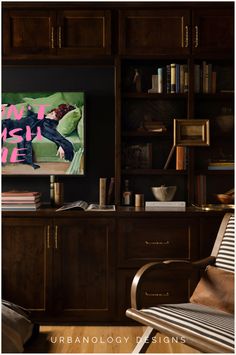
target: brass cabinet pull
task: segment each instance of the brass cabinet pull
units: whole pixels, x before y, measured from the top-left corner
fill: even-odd
[[[58,39],[59,43],[57,44],[59,44],[59,48],[62,48],[62,39],[61,34],[62,36],[61,27],[60,25],[58,28]]]
[[[50,225],[48,225],[47,228],[47,249],[50,249]]]
[[[55,243],[55,249],[58,249],[58,227],[56,224],[55,229],[55,233],[54,237]]]
[[[195,26],[195,48],[197,48],[199,44],[199,31],[198,26]]]
[[[168,291],[164,293],[152,293],[145,291],[145,296],[150,297],[169,297],[170,295],[170,293]]]
[[[164,241],[145,241],[145,244],[148,245],[169,245],[170,243],[170,241],[168,240]]]
[[[55,48],[54,45],[54,27],[52,27],[51,30],[51,48],[54,49]]]
[[[188,26],[185,26],[185,46],[184,44],[185,48],[188,48],[189,44],[189,31]]]

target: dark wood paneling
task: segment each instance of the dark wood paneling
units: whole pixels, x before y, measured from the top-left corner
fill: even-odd
[[[192,37],[193,41],[193,53],[212,53],[224,51],[233,51],[234,45],[234,22],[233,9],[207,9],[195,9],[193,12],[193,33]]]
[[[138,266],[150,261],[176,258],[181,259],[195,259],[198,255],[198,248],[197,239],[198,231],[197,224],[194,220],[188,219],[171,218],[135,219],[128,218],[130,219],[120,219],[118,227],[119,257],[119,266]]]
[[[52,271],[50,248],[49,250],[51,236],[50,223],[47,219],[13,218],[3,219],[2,240],[2,295],[4,299],[15,303],[23,307],[33,310],[37,313],[43,313],[49,310],[51,285],[51,269]]]
[[[171,9],[156,9],[154,10],[132,10],[120,11],[120,17],[119,28],[120,54],[160,54],[173,53],[174,55],[188,53],[189,49],[188,39],[186,39],[186,26],[189,26],[189,11],[184,9],[179,10]]]

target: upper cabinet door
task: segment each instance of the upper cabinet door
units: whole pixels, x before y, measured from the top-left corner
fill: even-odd
[[[42,57],[46,55],[53,54],[55,51],[55,25],[56,19],[54,11],[46,10],[43,11],[38,9],[24,10],[25,9],[8,10],[4,9],[3,12],[3,56],[8,57],[26,59],[34,57]]]
[[[129,55],[136,55],[177,54],[185,54],[189,52],[190,44],[190,35],[189,31],[190,17],[188,10],[166,9],[155,10],[134,10],[120,11],[119,24],[119,50],[120,54]]]
[[[110,11],[95,10],[91,11],[79,10],[58,11],[58,24],[57,31],[58,43],[57,43],[59,55],[64,55],[74,57],[86,57],[92,55],[109,55],[111,52],[111,20]]]
[[[232,51],[234,47],[234,9],[225,9],[220,8],[216,9],[197,9],[193,11],[192,32],[192,45],[194,53],[205,53],[210,52],[210,53],[226,51]]]

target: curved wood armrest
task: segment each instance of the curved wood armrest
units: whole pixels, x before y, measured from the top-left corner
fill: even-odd
[[[141,267],[136,273],[133,279],[131,287],[131,307],[137,309],[137,293],[138,287],[145,274],[146,274],[152,270],[167,270],[174,267],[175,270],[184,271],[192,271],[196,269],[202,268],[214,263],[215,259],[215,257],[211,256],[206,258],[195,262],[191,262],[187,260],[167,260],[160,262],[156,262],[148,263]]]

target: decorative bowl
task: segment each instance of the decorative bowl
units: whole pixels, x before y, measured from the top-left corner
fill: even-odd
[[[176,186],[166,186],[162,185],[158,187],[152,187],[151,189],[153,194],[156,199],[156,200],[163,201],[171,201],[173,198],[176,192],[177,188]]]
[[[216,194],[216,197],[218,201],[224,204],[232,204],[234,201],[234,195],[226,194]]]

